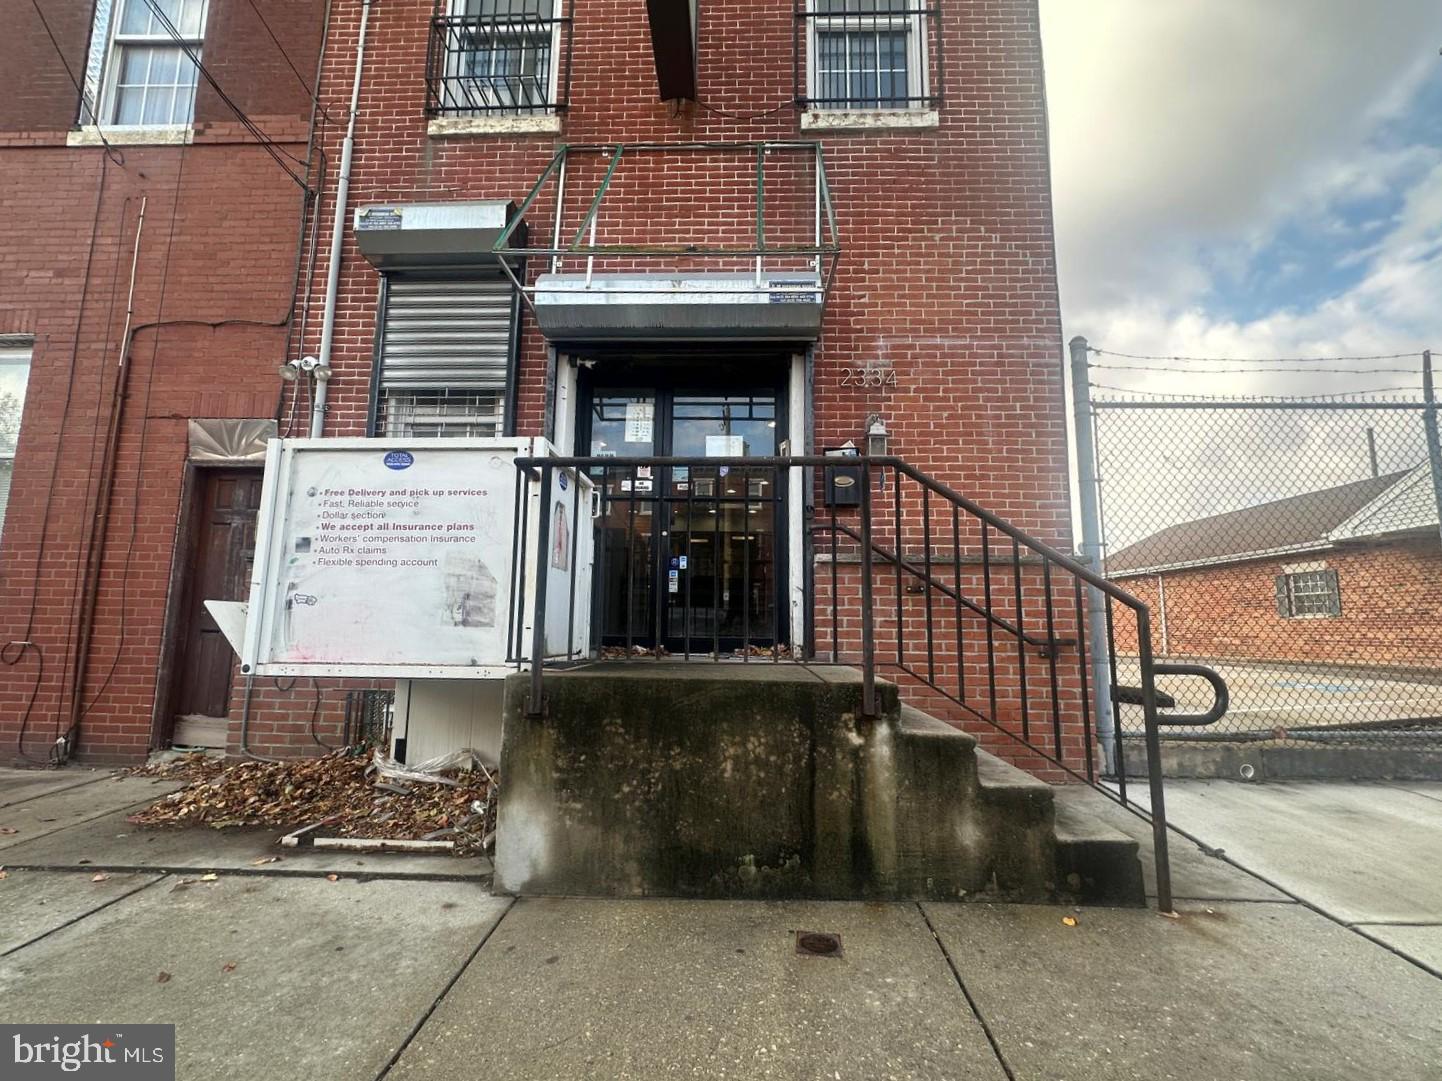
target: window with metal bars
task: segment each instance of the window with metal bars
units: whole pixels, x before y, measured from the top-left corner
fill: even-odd
[[[797,13],[804,30],[805,82],[801,100],[805,108],[827,110],[881,110],[933,108],[939,99],[932,89],[933,42],[937,13],[934,0],[809,0]]]
[[[562,0],[448,0],[444,15],[438,12],[432,21],[428,86],[428,112],[434,116],[455,117],[549,113],[564,106],[560,59],[568,63],[570,17],[559,13]]]
[[[377,379],[373,431],[378,435],[409,438],[450,437],[496,437],[504,434],[517,318],[515,299],[509,281],[493,274],[445,275],[390,274],[383,289],[377,348]]]
[[[1278,613],[1286,618],[1334,617],[1342,614],[1338,575],[1335,570],[1324,569],[1278,575],[1275,581]]]

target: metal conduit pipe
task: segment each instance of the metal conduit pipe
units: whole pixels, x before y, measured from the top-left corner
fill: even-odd
[[[362,0],[362,10],[357,43],[356,61],[345,136],[343,143],[334,204],[321,337],[316,373],[316,383],[309,434],[313,439],[323,435],[327,403],[330,362],[334,338],[336,310],[355,137],[355,131],[361,91],[369,16],[374,0]]]

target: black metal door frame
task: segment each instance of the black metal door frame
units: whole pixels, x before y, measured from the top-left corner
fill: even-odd
[[[761,377],[728,387],[717,387],[712,364],[704,374],[680,358],[662,368],[645,372],[644,380],[622,373],[595,372],[582,365],[579,380],[575,454],[590,454],[594,398],[598,390],[615,395],[652,395],[655,401],[652,454],[659,456],[671,455],[675,397],[679,395],[773,395],[775,400],[777,447],[789,429],[789,353],[777,353],[778,375],[770,380]],[[666,614],[672,603],[667,588],[670,525],[673,506],[688,500],[672,492],[670,469],[658,468],[653,479],[655,488],[650,500],[655,518],[651,547],[651,583],[653,602],[649,607],[647,628],[630,636],[631,643],[652,650],[658,643],[672,653],[733,652],[749,643],[766,646],[772,645],[771,627],[758,628],[760,633],[723,637],[690,635],[689,651],[684,638],[664,635]],[[789,592],[789,478],[783,472],[775,478],[779,497],[773,501],[773,534],[775,547],[773,595],[781,646],[790,643],[790,617],[785,602]],[[602,577],[608,569],[598,565],[593,588],[593,639],[601,647],[625,645],[625,636],[602,634],[605,618],[600,609],[604,596]],[[618,456],[617,467],[624,467],[626,459]],[[692,505],[711,501],[692,498]],[[713,556],[719,569],[720,552]]]

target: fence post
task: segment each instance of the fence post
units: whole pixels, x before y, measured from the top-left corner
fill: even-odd
[[[1088,342],[1078,335],[1070,343],[1073,418],[1075,428],[1076,470],[1079,505],[1082,561],[1099,574],[1102,569],[1102,541],[1088,365]],[[1095,731],[1102,750],[1104,776],[1116,773],[1116,736],[1110,677],[1111,657],[1105,617],[1105,599],[1096,587],[1088,586],[1087,636],[1093,693],[1091,700],[1095,714]]]
[[[1427,350],[1422,353],[1422,371],[1424,406],[1424,423],[1434,501],[1439,518],[1439,535],[1442,535],[1442,445],[1439,441],[1439,431],[1434,388],[1431,351]]]

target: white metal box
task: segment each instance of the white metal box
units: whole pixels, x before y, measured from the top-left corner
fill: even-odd
[[[549,508],[541,508],[539,480],[523,485],[514,459],[555,455],[545,439],[435,439],[403,444],[387,439],[278,439],[269,443],[242,657],[242,672],[258,675],[399,678],[496,678],[516,668],[515,659],[530,654],[538,572],[547,575],[546,657],[584,657],[588,651],[593,547],[591,481],[573,470],[556,470]],[[543,511],[549,532],[543,551],[536,541]]]

